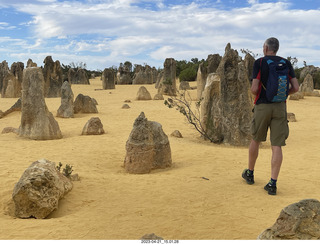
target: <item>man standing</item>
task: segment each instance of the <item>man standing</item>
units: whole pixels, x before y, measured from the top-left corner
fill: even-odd
[[[276,195],[277,189],[276,184],[283,158],[281,146],[285,146],[285,141],[289,134],[285,96],[284,101],[280,100],[276,101],[270,99],[267,95],[267,89],[270,87],[269,82],[278,83],[278,80],[269,80],[269,70],[271,77],[273,71],[270,67],[270,63],[274,63],[288,67],[288,89],[286,95],[293,94],[299,90],[299,85],[294,73],[293,67],[289,61],[278,56],[276,54],[279,48],[279,42],[276,38],[272,37],[266,40],[263,46],[264,57],[256,60],[253,69],[253,77],[251,89],[252,94],[256,96],[255,102],[253,119],[251,127],[252,139],[249,148],[249,155],[248,168],[243,171],[242,176],[248,184],[254,184],[254,169],[256,161],[258,157],[260,143],[266,140],[268,129],[270,126],[270,137],[272,153],[271,164],[271,179],[264,188],[270,195]]]

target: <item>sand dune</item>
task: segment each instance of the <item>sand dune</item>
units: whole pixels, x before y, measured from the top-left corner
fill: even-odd
[[[102,87],[100,79],[90,80],[91,85],[71,85],[75,97],[80,93],[94,97],[99,103],[98,108],[99,114],[78,114],[72,119],[56,118],[63,135],[63,139],[48,141],[35,141],[22,138],[12,133],[0,135],[1,146],[0,181],[0,239],[138,239],[145,234],[153,233],[166,239],[189,239],[193,240],[228,239],[255,239],[265,229],[273,224],[283,207],[306,198],[320,199],[320,132],[320,97],[308,97],[299,101],[288,100],[288,112],[295,113],[297,121],[290,123],[290,135],[284,150],[284,160],[278,183],[278,196],[269,196],[263,188],[270,176],[270,159],[271,153],[269,141],[263,144],[256,167],[255,178],[256,184],[248,185],[241,179],[241,172],[247,165],[248,149],[223,145],[216,145],[201,139],[198,134],[179,112],[164,106],[163,101],[135,101],[135,97],[140,85],[118,85],[115,90],[94,90]],[[79,174],[81,181],[75,182],[73,190],[60,201],[59,208],[46,219],[18,219],[12,216],[12,205],[11,196],[14,186],[26,168],[33,162],[41,158],[72,165],[75,173]],[[151,174],[135,175],[126,173],[122,166],[125,155],[125,144],[132,129],[133,122],[142,110],[148,119],[162,124],[163,130],[169,137],[172,153],[173,167],[165,170],[154,170]],[[98,136],[81,136],[82,128],[90,118],[98,116],[102,121],[106,134]],[[21,112],[15,112],[0,120],[0,131],[7,126],[17,127],[20,125]],[[60,105],[60,98],[47,98],[46,103],[50,111],[55,115]],[[17,99],[9,98],[0,98],[0,109],[4,111],[11,107]],[[120,109],[126,99],[131,99],[130,109]],[[169,136],[175,130],[182,132],[183,138],[177,138]],[[153,85],[145,85],[153,97],[157,92]],[[196,97],[196,89],[190,92]]]

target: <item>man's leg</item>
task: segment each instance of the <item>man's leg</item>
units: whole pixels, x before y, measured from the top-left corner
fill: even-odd
[[[249,154],[248,169],[245,169],[242,174],[242,178],[244,178],[248,184],[254,184],[254,177],[253,173],[255,165],[258,155],[260,142],[254,141],[256,140],[251,140],[251,142],[249,148]]]
[[[271,178],[269,182],[264,188],[270,195],[276,195],[277,189],[276,184],[280,170],[283,158],[282,150],[281,146],[272,146],[272,150],[271,169]]]
[[[278,178],[278,177],[282,163],[283,157],[282,150],[281,146],[272,146],[272,152],[271,169],[271,178],[275,180],[279,179]]]
[[[260,142],[254,141],[256,140],[251,140],[251,142],[249,148],[249,154],[248,169],[252,171],[254,170],[255,164],[258,157],[259,151]]]

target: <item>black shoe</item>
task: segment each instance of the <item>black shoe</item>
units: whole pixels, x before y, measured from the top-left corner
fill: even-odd
[[[247,169],[245,169],[242,174],[242,178],[246,180],[247,184],[254,184],[254,176],[249,174],[249,170]]]
[[[276,186],[272,186],[269,182],[264,188],[267,192],[268,190],[268,194],[271,195],[276,195],[277,189],[277,187]]]

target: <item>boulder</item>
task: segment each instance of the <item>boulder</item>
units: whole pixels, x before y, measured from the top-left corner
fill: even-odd
[[[127,104],[123,104],[122,107],[122,109],[129,109],[131,107]]]
[[[73,105],[74,95],[72,91],[70,83],[67,81],[65,81],[62,86],[61,89],[61,104],[58,110],[57,111],[57,117],[68,118],[73,118],[74,116],[74,109]]]
[[[292,93],[289,97],[289,100],[297,100],[304,99],[304,94],[301,92],[297,92],[293,94]]]
[[[183,138],[183,137],[179,130],[176,130],[172,132],[171,135],[171,136],[179,138]]]
[[[289,122],[296,122],[296,118],[294,113],[287,113],[287,118]]]
[[[201,106],[201,123],[204,130],[213,142],[220,143],[221,142],[236,146],[247,146],[251,140],[250,126],[252,118],[253,97],[250,92],[250,83],[243,62],[238,63],[239,57],[237,51],[232,49],[230,44],[228,44],[225,49],[225,53],[216,72],[208,75],[205,88],[202,95],[203,99]]]
[[[127,172],[132,173],[138,174],[149,173],[152,169],[156,169],[170,167],[172,163],[171,154],[171,150],[169,142],[167,135],[163,132],[161,124],[153,121],[148,121],[143,112],[142,112],[135,121],[132,130],[126,143],[126,154],[124,162],[124,166]]]
[[[15,186],[13,192],[12,196],[15,206],[15,215],[20,218],[32,218],[42,219],[47,217],[51,213],[58,208],[59,200],[72,189],[72,182],[65,176],[56,169],[55,163],[49,161],[45,159],[41,159],[32,163],[25,171]]]
[[[45,140],[58,139],[62,138],[62,135],[59,126],[57,122],[54,118],[52,114],[48,109],[45,102],[44,93],[44,81],[43,74],[41,68],[34,67],[25,69],[23,73],[22,93],[21,104],[21,124],[19,130],[19,135],[30,139],[39,140]]]
[[[101,118],[96,117],[92,117],[85,125],[82,131],[82,135],[100,135],[105,133],[104,128],[103,130],[103,125],[100,119]]]
[[[115,89],[115,75],[113,69],[105,69],[102,74],[102,85],[103,89]]]
[[[158,236],[153,233],[149,233],[151,234],[146,234],[140,238],[142,239],[140,240],[163,240],[163,238]],[[160,241],[159,243],[161,243]]]
[[[147,89],[145,88],[147,87],[141,86],[138,91],[136,96],[136,100],[152,100],[151,95]]]
[[[57,59],[55,62],[54,62],[51,56],[47,56],[43,61],[44,65],[43,71],[44,81],[44,96],[47,97],[60,97],[61,95],[61,87],[63,83],[63,75],[60,63]]]
[[[162,76],[158,89],[158,93],[165,95],[172,96],[176,96],[177,89],[176,86],[176,61],[172,58],[167,58],[164,63],[163,75]]]
[[[94,101],[91,97],[83,95],[84,94],[79,94],[76,98],[74,102],[74,112],[75,114],[80,113],[98,113],[95,100]]]
[[[155,95],[153,99],[154,100],[164,100],[164,98],[162,94],[158,93],[156,94]]]
[[[14,133],[18,135],[19,134],[19,130],[17,128],[9,127],[5,127],[2,131],[1,133],[3,134],[10,133]]]
[[[281,211],[279,216],[274,225],[262,232],[258,237],[259,240],[320,240],[320,202],[315,199],[305,199],[295,203],[294,203],[286,207]]]

